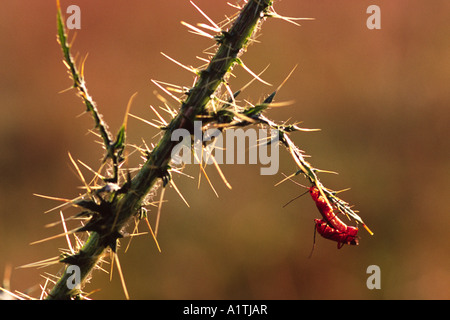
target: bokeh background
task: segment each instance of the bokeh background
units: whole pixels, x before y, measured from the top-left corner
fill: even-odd
[[[314,17],[316,21],[305,21],[298,27],[281,20],[270,19],[264,24],[257,43],[249,47],[242,60],[257,73],[270,64],[263,78],[277,87],[297,63],[299,67],[277,96],[277,101],[295,100],[295,104],[270,110],[267,115],[277,121],[302,121],[305,127],[323,129],[314,133],[294,133],[291,138],[311,157],[310,161],[315,167],[339,172],[339,175],[321,174],[320,178],[325,185],[336,190],[351,187],[341,197],[351,203],[374,232],[374,237],[361,229],[360,246],[337,249],[335,243],[318,237],[312,258],[308,258],[313,242],[313,220],[319,214],[307,195],[283,209],[282,205],[305,190],[289,182],[273,187],[283,176],[297,169],[286,151],[280,148],[280,172],[273,176],[261,176],[257,165],[223,165],[222,169],[234,189],[228,191],[212,167],[207,169],[220,197],[216,198],[204,178],[198,190],[198,166],[185,168],[194,179],[177,175],[174,180],[189,203],[189,209],[172,188],[166,191],[158,238],[163,252],[159,254],[150,236],[134,238],[128,251],[124,252],[125,241],[119,253],[130,297],[137,299],[450,299],[449,183],[450,23],[448,17],[450,2],[442,0],[431,3],[417,0],[408,1],[407,7],[402,1],[305,1],[275,0],[277,13],[292,17]],[[29,243],[63,232],[61,226],[45,228],[46,224],[59,220],[58,212],[43,213],[59,203],[33,196],[34,193],[71,198],[79,195],[81,183],[70,164],[68,153],[97,169],[103,153],[88,130],[93,128],[92,118],[83,113],[85,107],[73,91],[58,93],[70,85],[56,38],[55,1],[2,1],[0,13],[0,97],[2,112],[0,119],[0,276],[11,265],[11,288],[38,297],[43,274],[57,272],[60,267],[17,269],[21,265],[56,256],[60,248],[67,248],[64,237],[33,246]],[[73,50],[82,57],[89,52],[85,68],[88,89],[114,133],[120,127],[129,98],[135,92],[139,92],[130,112],[144,118],[155,118],[149,107],[162,105],[154,93],[153,79],[189,86],[193,81],[192,75],[163,57],[160,51],[191,66],[203,64],[196,57],[213,42],[189,33],[179,22],[207,22],[187,0],[157,1],[61,1],[62,8],[75,4],[81,7],[81,30],[77,30]],[[117,271],[111,280],[104,272],[96,271],[86,291],[101,289],[91,296],[96,299],[124,299]],[[131,117],[128,134],[131,143],[156,142],[157,130]],[[226,1],[196,0],[197,4],[217,22],[237,12]],[[256,82],[241,97],[257,103],[274,89]],[[372,3],[381,7],[381,30],[368,30],[366,9]],[[381,269],[381,290],[369,290],[366,286],[368,265],[378,265]],[[236,67],[236,78],[229,81],[236,90],[252,78],[249,74]],[[153,224],[156,210],[149,212]]]

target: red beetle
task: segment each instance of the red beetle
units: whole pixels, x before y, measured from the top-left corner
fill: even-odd
[[[320,235],[325,238],[331,240],[338,242],[337,246],[339,250],[344,244],[353,245],[358,245],[359,243],[357,235],[358,229],[357,227],[347,226],[347,232],[342,232],[330,226],[327,221],[319,219],[315,219],[315,228]]]

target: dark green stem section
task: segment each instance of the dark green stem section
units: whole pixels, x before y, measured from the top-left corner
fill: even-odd
[[[230,30],[224,31],[218,39],[220,46],[206,69],[200,72],[198,81],[190,91],[186,100],[182,103],[179,113],[165,129],[164,135],[148,157],[148,159],[141,169],[131,181],[129,189],[126,193],[118,197],[116,201],[112,204],[113,212],[109,226],[101,231],[93,232],[77,254],[77,263],[81,270],[81,282],[84,282],[106,250],[110,241],[105,241],[122,229],[127,222],[140,210],[143,199],[155,183],[166,171],[171,160],[172,150],[178,142],[171,140],[172,134],[176,129],[185,129],[190,130],[196,117],[204,112],[211,98],[236,62],[237,58],[245,49],[258,25],[263,19],[272,3],[268,0],[250,0],[242,10]],[[76,290],[70,290],[67,285],[67,281],[71,276],[66,269],[60,279],[49,294],[47,299],[71,299],[77,294]],[[58,33],[61,41],[66,40],[62,24]],[[102,135],[106,143],[111,143],[110,135],[105,131]],[[70,56],[69,49],[62,46],[66,61]],[[105,128],[100,118],[95,118],[96,123],[101,125],[101,130]],[[74,78],[75,86],[80,81]],[[94,116],[98,116],[98,112],[93,112]],[[69,69],[73,68],[69,64]]]
[[[83,247],[80,252],[83,252],[84,259],[80,259],[77,265],[79,267],[81,283],[84,283],[89,274],[94,268],[97,264],[99,260],[102,256],[105,248],[104,246],[99,245],[100,234],[93,232]],[[47,297],[47,300],[68,300],[73,298],[80,292],[75,288],[70,290],[67,283],[73,275],[72,273],[67,273],[67,267],[63,274]]]

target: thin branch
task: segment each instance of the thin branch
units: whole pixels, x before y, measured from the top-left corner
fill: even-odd
[[[171,160],[171,153],[177,143],[171,140],[173,131],[179,129],[190,129],[196,117],[204,112],[213,95],[226,78],[232,67],[236,62],[239,55],[248,44],[259,23],[264,20],[265,14],[273,2],[266,0],[250,0],[242,10],[232,26],[227,32],[223,32],[218,40],[219,48],[206,69],[202,70],[194,86],[191,90],[186,100],[182,102],[179,113],[168,125],[162,138],[148,156],[148,159],[137,174],[126,185],[122,193],[115,192],[109,200],[100,198],[98,189],[92,196],[94,198],[81,201],[75,204],[95,212],[94,216],[80,231],[90,231],[90,236],[83,246],[76,254],[68,256],[61,260],[69,265],[74,263],[81,269],[80,282],[84,283],[90,273],[104,254],[108,246],[115,252],[117,240],[121,235],[120,231],[132,217],[138,213],[147,194],[158,179],[162,179],[165,184],[170,177],[168,173],[168,166]],[[79,91],[84,101],[95,120],[107,150],[115,165],[119,162],[114,158],[116,149],[110,146],[115,145],[93,102],[87,92],[83,79],[76,69],[70,54],[70,49],[66,42],[65,28],[58,1],[58,35],[65,59],[74,81],[74,85]],[[75,289],[69,289],[66,283],[71,275],[66,268],[56,284],[48,295],[47,299],[70,299],[80,293]]]

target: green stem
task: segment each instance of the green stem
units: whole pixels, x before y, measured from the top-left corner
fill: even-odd
[[[268,0],[250,0],[242,10],[229,31],[223,33],[219,40],[220,46],[206,69],[201,71],[199,78],[186,100],[182,104],[179,113],[167,127],[165,132],[158,144],[152,151],[142,168],[131,181],[129,189],[125,194],[117,198],[117,202],[112,204],[113,214],[107,227],[100,231],[93,231],[81,250],[76,254],[78,265],[81,270],[81,282],[83,283],[104,253],[110,242],[105,241],[122,229],[132,216],[140,210],[143,199],[155,183],[166,171],[171,159],[171,153],[177,142],[171,140],[172,134],[175,130],[183,128],[190,130],[196,117],[204,112],[213,95],[230,71],[240,53],[244,51],[256,28],[273,2]],[[71,290],[65,285],[70,276],[66,269],[62,276],[50,293],[47,299],[70,299],[77,293]],[[64,57],[71,55],[63,46]],[[60,43],[63,34],[59,28]]]

